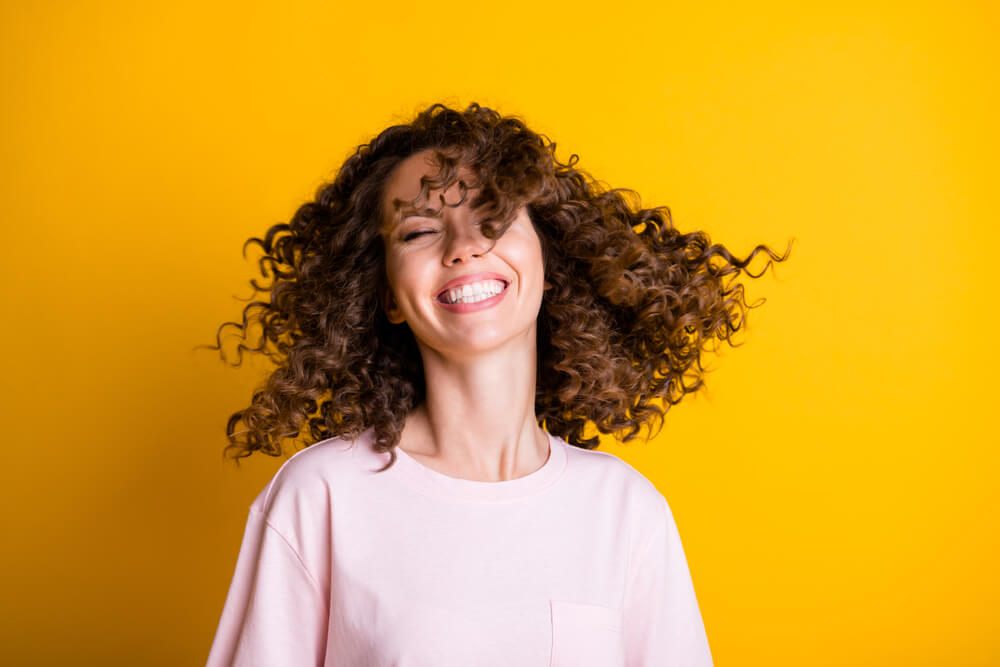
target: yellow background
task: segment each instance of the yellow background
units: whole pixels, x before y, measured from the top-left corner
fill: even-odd
[[[781,252],[793,237],[791,259],[747,284],[748,300],[768,299],[751,313],[742,346],[709,359],[708,390],[670,411],[665,429],[648,445],[605,445],[656,482],[675,511],[717,665],[1000,665],[997,559],[996,216],[998,18],[994,3],[775,3],[359,3],[201,3],[5,2],[0,10],[2,87],[3,325],[3,426],[0,662],[12,665],[203,665],[230,581],[249,503],[282,461],[261,456],[239,469],[221,459],[225,418],[246,405],[263,366],[234,370],[198,345],[212,343],[218,325],[239,316],[256,264],[240,255],[242,241],[289,217],[358,145],[436,100],[463,107],[471,100],[523,118],[606,184],[638,190],[645,206],[668,204],[681,231],[701,229],[742,257],[762,242]]]

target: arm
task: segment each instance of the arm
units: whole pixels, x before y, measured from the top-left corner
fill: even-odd
[[[662,517],[638,552],[630,568],[625,604],[625,632],[627,651],[627,667],[712,667],[713,663],[704,627],[682,545],[671,511],[664,498]]]
[[[328,604],[312,576],[305,568],[296,552],[253,506],[250,511],[235,571],[207,663],[207,667],[237,667],[292,665],[300,666],[322,665],[325,651]]]

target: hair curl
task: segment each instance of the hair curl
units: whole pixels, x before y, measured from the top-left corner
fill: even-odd
[[[255,452],[281,456],[283,439],[302,438],[304,446],[338,435],[353,440],[373,426],[375,450],[389,453],[391,467],[406,415],[424,399],[425,389],[421,356],[409,326],[389,323],[380,296],[387,287],[384,244],[379,231],[387,216],[380,203],[384,184],[393,168],[413,153],[432,148],[440,169],[435,177],[423,177],[420,200],[430,188],[447,187],[457,179],[457,168],[472,166],[480,193],[470,205],[487,210],[482,233],[494,241],[506,230],[521,205],[526,205],[541,242],[547,288],[538,315],[535,413],[541,426],[575,446],[593,450],[600,439],[582,437],[588,421],[604,434],[629,430],[622,442],[632,440],[643,424],[659,419],[658,432],[670,407],[703,386],[702,354],[714,342],[738,346],[731,337],[744,325],[747,310],[763,303],[745,304],[742,285],[734,280],[742,270],[756,279],[775,261],[787,260],[762,244],[741,260],[700,231],[682,234],[673,226],[669,206],[641,209],[634,190],[606,188],[576,166],[576,153],[564,164],[555,157],[555,143],[529,129],[519,117],[505,116],[473,102],[462,112],[437,103],[420,112],[410,124],[391,126],[347,158],[333,181],[318,187],[314,200],[300,206],[290,222],[272,225],[263,239],[252,237],[244,244],[261,246],[260,273],[274,280],[264,287],[251,279],[255,292],[270,292],[269,301],[252,301],[242,310],[243,323],[226,322],[217,330],[215,350],[221,351],[221,333],[228,324],[238,328],[245,342],[250,324],[260,322],[263,335],[255,347],[238,344],[239,366],[243,350],[263,354],[277,365],[246,409],[233,413],[226,424],[227,452],[237,461]],[[771,257],[758,275],[746,268],[759,251]]]

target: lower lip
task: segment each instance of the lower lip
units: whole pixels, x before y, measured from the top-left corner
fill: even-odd
[[[473,303],[445,303],[435,298],[437,304],[447,310],[457,313],[465,313],[477,311],[493,307],[499,303],[504,297],[509,286],[508,284],[501,292],[489,298]]]

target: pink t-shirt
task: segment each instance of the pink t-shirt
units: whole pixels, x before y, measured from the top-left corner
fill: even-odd
[[[251,506],[235,571],[208,660],[208,666],[473,667],[712,666],[711,654],[678,531],[665,497],[638,471],[611,453],[577,448],[550,434],[550,454],[542,467],[527,476],[500,482],[482,482],[451,477],[432,470],[397,448],[397,461],[387,472],[375,473],[390,457],[371,448],[372,428],[354,442],[334,437],[297,452],[279,470]]]

